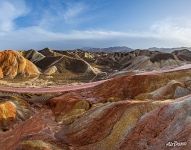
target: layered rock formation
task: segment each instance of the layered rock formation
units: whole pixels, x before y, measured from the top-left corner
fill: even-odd
[[[13,125],[17,123],[18,122],[23,121],[29,118],[32,114],[32,112],[29,104],[24,100],[17,97],[9,96],[1,96],[0,99],[0,130],[3,131],[9,130],[9,129],[13,127]]]
[[[131,130],[125,137],[123,141],[120,144],[119,149],[127,150],[127,146],[129,150],[140,149],[149,149],[149,150],[153,149],[160,150],[162,149],[167,150],[171,148],[171,147],[175,147],[175,149],[183,149],[187,150],[190,148],[191,144],[191,135],[190,116],[191,104],[191,100],[190,96],[189,96],[176,101],[176,102],[165,105],[153,111],[146,115],[140,120],[137,123],[136,127]],[[175,146],[170,146],[169,142],[175,143],[173,142],[176,142],[180,144]]]
[[[5,102],[2,102],[0,105],[0,128],[5,131],[9,128],[9,126],[11,123],[12,122],[16,119],[16,108],[14,104],[9,101]]]
[[[13,131],[8,131],[0,135],[0,139],[4,139],[0,144],[4,149],[22,149],[24,150],[28,148],[35,149],[51,148],[60,149],[75,149],[84,150],[95,149],[106,150],[131,149],[129,150],[140,149],[169,149],[168,144],[169,141],[177,141],[187,143],[181,147],[182,149],[189,150],[190,144],[190,130],[189,113],[191,109],[190,102],[190,95],[177,100],[155,101],[135,101],[131,102],[129,101],[113,102],[95,105],[88,111],[79,118],[76,118],[74,121],[64,125],[59,125],[51,119],[53,115],[48,111],[43,111],[37,114],[17,127]],[[23,133],[21,134],[14,134],[16,133]],[[9,136],[13,134],[16,136]]]
[[[23,88],[19,90],[16,88],[9,93],[9,87],[0,89],[0,149],[5,150],[96,150],[150,150],[157,149],[155,150],[182,149],[189,150],[191,146],[191,123],[190,119],[191,105],[191,64],[176,68],[145,72],[124,73],[122,76],[118,76],[99,82],[80,85],[43,88]],[[80,58],[80,54],[74,58],[70,57],[75,53],[66,54],[58,53],[63,56],[54,56],[55,53],[47,49],[43,51],[46,56],[35,63],[47,68],[43,71],[47,73],[47,76],[70,72],[77,74],[82,73],[89,75],[87,70],[93,71],[90,64]],[[134,70],[142,66],[146,62],[147,67],[156,63],[158,64],[171,61],[176,62],[180,61],[177,54],[171,54],[167,55],[159,52],[140,51],[138,50],[133,52],[128,53],[137,65],[132,64],[128,65]],[[99,53],[91,59],[91,64],[97,56],[103,56],[104,54]],[[127,62],[124,58],[124,64]],[[114,65],[121,65],[119,63]]]
[[[167,101],[159,102],[154,102],[150,103],[146,102],[119,102],[111,104],[107,104],[93,109],[90,111],[83,117],[75,121],[74,123],[63,128],[61,130],[56,136],[66,143],[73,145],[74,149],[81,149],[86,150],[90,149],[94,150],[98,149],[109,150],[128,149],[132,150],[137,149],[153,149],[153,148],[158,150],[163,149],[169,149],[167,143],[170,141],[175,141],[184,142],[188,143],[180,148],[185,149],[189,149],[190,145],[191,131],[189,119],[190,103],[190,97],[189,97],[176,102]]]
[[[21,143],[17,149],[20,150],[61,150],[61,149],[54,145],[49,143],[47,143],[41,140],[27,140],[25,141],[24,141]]]
[[[187,50],[188,49],[184,49],[182,50],[178,50],[171,53],[175,54],[177,57],[177,58],[183,61],[189,61],[190,63],[191,59],[191,51]]]
[[[56,77],[59,78],[60,76],[58,75],[62,75],[64,79],[74,78],[79,79],[83,77],[85,79],[92,79],[95,75],[96,77],[96,73],[94,70],[91,66],[91,65],[84,61],[85,60],[69,57],[70,56],[61,55],[63,56],[50,57],[46,57],[40,61],[35,64],[40,68],[45,71],[45,74],[47,74],[48,70],[54,66],[55,69],[56,67],[57,75]]]
[[[20,53],[15,51],[7,50],[8,51],[4,51],[0,52],[0,77],[3,78],[12,78],[10,79],[17,77],[15,76],[28,77],[37,77],[40,73],[37,67],[31,62],[23,57]]]
[[[130,70],[128,71],[139,70],[147,71],[152,70],[158,70],[162,68],[173,68],[179,66],[183,65],[182,64],[181,60],[177,59],[175,55],[167,53],[158,53],[150,54],[150,55],[146,53],[147,54],[137,53],[139,54],[135,55],[130,54],[131,57],[123,58],[125,59],[120,60],[120,69],[123,70]]]
[[[56,66],[52,66],[48,68],[44,71],[45,76],[46,75],[50,75],[48,76],[53,75],[54,75],[57,71],[58,70]]]
[[[191,96],[184,97],[179,99],[174,99],[174,97],[165,97],[166,93],[174,94],[174,87],[184,86],[180,83],[173,80],[167,84],[168,88],[164,87],[164,90],[159,90],[158,94],[163,97],[149,99],[149,96],[143,100],[139,101],[139,99],[132,100],[123,100],[116,102],[111,102],[103,104],[99,103],[94,104],[91,109],[79,118],[76,119],[68,125],[65,125],[61,130],[56,133],[56,138],[60,139],[63,143],[67,144],[72,145],[73,149],[77,149],[88,150],[90,149],[95,150],[99,149],[108,150],[128,149],[132,150],[137,149],[148,149],[152,150],[153,148],[158,150],[163,149],[169,149],[170,147],[168,143],[169,141],[174,142],[182,142],[185,144],[180,147],[183,149],[189,149],[190,145],[191,135],[191,131],[189,118],[189,113],[191,109],[190,100],[191,100]],[[163,101],[157,101],[157,99],[161,99]],[[138,87],[141,89],[144,87],[140,86]],[[66,98],[62,97],[63,101]],[[110,90],[110,94],[112,94],[111,89]],[[119,95],[120,97],[120,91],[118,91]],[[162,92],[167,91],[165,94]],[[82,97],[77,97],[80,99]]]
[[[82,98],[84,97],[80,97],[74,93],[67,93],[69,94],[62,95],[54,98],[49,101],[49,104],[56,118],[55,118],[58,122],[66,124],[73,122],[75,119],[82,115],[88,110],[90,109],[90,102],[84,99]]]
[[[137,102],[132,102],[124,101],[122,102],[116,102],[104,104],[100,106],[93,108],[89,111],[82,117],[78,119],[70,125],[66,126],[59,131],[56,135],[57,138],[61,140],[65,143],[69,143],[75,147],[74,149],[109,149],[117,149],[118,144],[119,144],[121,139],[123,139],[125,134],[134,127],[137,121],[141,116],[159,106],[160,106],[160,103]]]
[[[21,52],[24,57],[34,63],[36,63],[44,58],[45,58],[45,56],[37,51],[36,51],[32,49],[31,50],[25,51],[23,51]]]
[[[51,83],[59,80],[75,82],[76,81],[82,82],[95,81],[113,77],[120,76],[123,74],[129,74],[129,72],[136,72],[147,71],[165,69],[174,68],[178,66],[184,65],[185,63],[189,63],[190,59],[189,60],[190,51],[186,50],[181,50],[170,53],[166,53],[157,51],[141,50],[136,50],[128,52],[91,52],[79,50],[70,51],[66,51],[52,50],[48,48],[38,51],[34,50],[22,51],[22,55],[27,59],[34,63],[44,75],[52,77]],[[1,69],[0,71],[0,77],[2,76]]]
[[[45,48],[41,50],[38,52],[47,57],[53,57],[62,56],[62,54],[58,54],[60,53],[55,52],[52,50],[48,48]]]
[[[17,150],[29,148],[33,149],[35,148],[44,149],[42,148],[46,145],[50,147],[49,148],[52,146],[48,144],[49,142],[59,145],[59,141],[58,143],[54,138],[54,136],[53,132],[55,129],[55,123],[51,120],[51,116],[52,116],[51,112],[47,110],[42,110],[42,112],[36,112],[36,115],[33,115],[33,117],[21,123],[14,128],[14,129],[0,134],[0,140],[1,138],[0,146],[2,150],[9,150],[7,149],[13,150]],[[41,141],[45,141],[43,142],[39,142],[39,140]],[[39,146],[34,146],[37,145]]]

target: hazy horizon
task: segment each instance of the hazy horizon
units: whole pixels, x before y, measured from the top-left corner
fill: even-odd
[[[190,10],[189,8],[191,1],[187,0],[168,0],[164,1],[152,0],[144,0],[146,1],[136,0],[132,1],[128,0],[109,0],[94,0],[90,1],[86,0],[35,0],[31,1],[27,0],[0,0],[0,8],[3,13],[0,16],[0,40],[1,42],[0,49],[43,49],[45,46],[53,49],[72,49],[86,47],[104,48],[105,47],[113,47],[117,45],[129,47],[133,49],[145,49],[153,47],[165,48],[182,47],[191,47],[191,31]]]
[[[186,49],[191,50],[191,47],[186,47],[182,46],[178,47],[157,47],[141,48],[133,48],[126,46],[117,46],[101,47],[84,47],[68,48],[63,48],[57,49],[53,47],[48,47],[47,46],[43,47],[38,49],[39,48],[31,48],[33,47],[26,49],[22,49],[24,48],[18,49],[0,49],[0,51],[9,50],[17,50],[15,51],[24,50],[42,50],[47,48],[51,50],[76,50],[78,49],[85,50],[89,49],[87,50],[94,49],[102,49],[117,48],[125,48],[133,50],[145,50],[158,49],[162,49],[160,50],[167,49],[179,49],[181,50]]]

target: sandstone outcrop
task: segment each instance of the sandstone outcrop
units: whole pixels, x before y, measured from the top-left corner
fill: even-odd
[[[61,149],[54,145],[43,141],[41,140],[26,140],[28,141],[23,141],[17,148],[17,150],[61,150]]]
[[[22,51],[22,55],[27,59],[34,63],[34,64],[43,59],[44,57],[45,59],[45,56],[37,51],[32,49],[27,51]]]
[[[124,150],[128,149],[127,148],[128,146],[129,150],[140,149],[146,149],[150,150],[153,149],[160,150],[162,149],[167,150],[172,147],[172,145],[167,143],[171,142],[184,143],[182,146],[176,146],[175,149],[182,149],[189,150],[191,145],[190,141],[191,139],[190,113],[191,107],[191,97],[189,96],[176,101],[176,102],[160,107],[157,109],[146,115],[140,120],[138,122],[136,126],[130,133],[126,135],[124,139],[121,143],[119,149]]]
[[[70,124],[72,122],[77,118],[84,114],[86,111],[90,109],[90,105],[89,101],[86,100],[81,97],[80,97],[74,93],[69,93],[58,97],[52,98],[54,99],[49,100],[49,104],[52,110],[53,111],[56,118],[56,121],[62,123],[66,124]]]
[[[1,96],[0,99],[0,130],[2,131],[6,131],[13,127],[15,124],[21,121],[23,121],[29,118],[32,114],[31,108],[30,107],[28,103],[24,100],[17,97],[5,96]]]
[[[84,79],[89,80],[96,76],[96,72],[94,70],[91,66],[90,64],[89,64],[85,61],[81,59],[69,57],[70,56],[61,55],[63,56],[54,56],[56,57],[49,56],[51,57],[46,57],[37,63],[36,64],[43,72],[43,70],[45,71],[53,67],[54,65],[57,69],[57,73],[55,76],[55,78],[59,78],[58,79],[62,77],[62,79],[66,80],[67,79],[73,78],[77,80]]]
[[[182,61],[189,61],[190,63],[191,59],[191,51],[190,51],[186,49],[182,49],[184,50],[179,50],[172,52],[172,53],[176,55],[178,59],[180,59]]]
[[[53,66],[47,69],[43,72],[44,74],[50,76],[50,75],[54,75],[57,71],[57,67],[55,66]]]
[[[64,143],[71,145],[72,149],[87,150],[98,150],[96,149],[105,150],[112,150],[125,149],[133,150],[137,149],[139,150],[148,149],[152,150],[153,148],[157,150],[165,149],[169,149],[170,147],[168,144],[169,141],[174,142],[183,142],[182,149],[189,150],[191,137],[190,119],[191,102],[190,104],[191,96],[189,96],[174,100],[158,101],[153,102],[151,101],[132,101],[134,102],[127,101],[107,103],[94,107],[81,117],[77,119],[72,123],[64,126],[61,130],[56,133],[56,138],[60,139]]]
[[[23,57],[19,52],[8,50],[0,52],[0,76],[3,78],[10,78],[12,79],[18,76],[25,77],[37,77],[40,73],[37,67],[31,62]]]
[[[12,122],[16,120],[16,108],[14,104],[12,102],[8,101],[6,102],[4,102],[0,103],[0,126],[1,130],[6,131],[12,123]]]
[[[183,97],[183,96],[191,94],[191,91],[187,88],[186,87],[184,84],[184,83],[179,82],[175,80],[173,80],[168,83],[166,84],[168,85],[163,86],[156,90],[152,92],[148,93],[144,93],[137,96],[136,95],[136,99],[144,99],[142,100],[146,99],[159,100],[170,99],[174,99],[179,97]]]
[[[121,139],[123,139],[123,135],[132,129],[141,116],[150,111],[156,108],[162,104],[158,103],[144,102],[134,102],[125,101],[121,102],[116,102],[104,104],[100,106],[93,108],[80,118],[75,120],[72,124],[63,127],[56,135],[57,138],[62,140],[62,142],[72,145],[76,149],[90,149],[94,150],[99,149],[107,150],[112,149],[116,149],[117,145],[119,144]]]
[[[62,56],[62,54],[55,52],[52,50],[48,48],[45,48],[41,50],[38,52],[47,57],[53,57]]]

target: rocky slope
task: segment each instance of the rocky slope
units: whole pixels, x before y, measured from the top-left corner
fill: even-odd
[[[165,149],[182,149],[189,150],[191,145],[191,124],[190,120],[191,102],[191,86],[190,82],[191,68],[191,64],[186,66],[168,70],[146,72],[114,78],[91,87],[69,91],[63,91],[48,93],[45,91],[41,94],[30,93],[30,89],[27,93],[18,92],[12,93],[1,91],[0,97],[1,97],[0,109],[1,125],[2,130],[0,136],[0,147],[4,150],[10,149],[13,150],[26,150],[30,149],[34,150],[38,149],[63,150],[115,150],[122,149],[135,150],[154,149],[158,150]],[[7,114],[5,110],[9,110]],[[172,143],[176,144],[174,147]]]
[[[38,69],[33,63],[26,59],[18,52],[10,50],[6,50],[8,51],[4,51],[0,52],[0,77],[3,78],[10,78],[12,79],[18,76],[23,77],[37,77],[40,73]]]
[[[3,150],[104,150],[159,150],[178,149],[190,150],[191,144],[191,123],[190,119],[191,105],[191,67],[188,51],[178,51],[171,53],[164,53],[156,51],[138,50],[126,53],[122,52],[115,53],[93,52],[75,51],[61,52],[47,49],[38,52],[33,50],[21,52],[7,51],[0,52],[0,74],[2,78],[8,77],[12,78],[28,76],[31,78],[35,69],[37,74],[42,73],[39,78],[44,82],[44,77],[52,77],[45,80],[56,80],[58,83],[62,81],[64,75],[75,77],[77,81],[82,81],[82,77],[87,78],[89,82],[94,77],[98,77],[98,72],[106,71],[106,76],[111,75],[109,79],[97,82],[92,82],[80,85],[70,85],[34,88],[28,87],[21,88],[11,87],[0,87],[0,149]],[[120,74],[116,74],[121,71],[124,71]]]
[[[161,51],[138,50],[122,52],[99,52],[78,50],[70,51],[65,51],[53,50],[46,48],[38,51],[34,50],[22,51],[21,55],[31,62],[27,63],[34,63],[34,65],[28,65],[32,66],[36,65],[41,73],[40,79],[45,80],[44,82],[50,81],[49,85],[50,84],[63,84],[69,81],[72,82],[84,82],[95,81],[109,78],[118,76],[125,75],[136,72],[157,70],[174,68],[185,64],[190,62],[190,50],[181,50],[175,51],[171,53],[159,52]],[[0,77],[3,78],[3,74],[0,69]],[[16,75],[9,75],[13,78]]]
[[[21,52],[24,57],[34,63],[36,63],[44,58],[45,58],[45,56],[37,51],[32,49],[31,50],[25,51],[23,51]]]
[[[51,76],[57,80],[68,80],[70,79],[79,80],[79,81],[84,79],[89,80],[90,80],[96,76],[98,72],[97,73],[94,69],[88,62],[77,56],[76,55],[65,52],[60,53],[56,51],[51,50],[47,48],[44,49],[39,51],[37,51],[31,50],[23,52],[23,55],[28,59],[34,63],[41,71],[44,75]]]
[[[191,51],[187,50],[188,49],[184,49],[182,50],[178,50],[171,52],[174,54],[175,54],[178,58],[179,59],[183,61],[191,61]]]

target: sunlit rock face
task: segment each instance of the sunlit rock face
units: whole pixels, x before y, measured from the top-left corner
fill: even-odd
[[[141,149],[148,149],[150,150],[155,149],[159,150],[164,149],[169,149],[168,145],[166,145],[169,141],[173,141],[186,142],[186,145],[181,146],[184,149],[189,150],[190,146],[191,134],[190,118],[191,104],[191,100],[190,96],[179,99],[174,100],[176,101],[168,100],[164,101],[148,102],[143,101],[141,102],[131,102],[127,101],[119,102],[114,102],[101,105],[93,108],[80,118],[75,120],[72,124],[64,126],[61,130],[56,133],[56,138],[60,139],[64,143],[71,145],[73,149],[86,150],[95,150],[99,149],[104,150],[115,150],[122,149],[126,150],[127,148],[130,150]]]
[[[64,126],[55,136],[63,142],[71,145],[75,148],[84,149],[115,149],[124,137],[125,133],[127,133],[134,127],[136,123],[145,113],[149,112],[158,107],[164,103],[146,102],[134,102],[125,101],[121,102],[116,102],[108,103],[93,107],[93,108],[80,118],[75,120],[72,124]]]
[[[130,150],[139,149],[150,149],[148,150],[154,149],[159,150],[163,149],[166,150],[172,147],[173,146],[167,143],[170,142],[178,142],[179,144],[184,143],[182,146],[178,146],[177,144],[175,149],[182,149],[189,150],[191,145],[190,140],[191,142],[191,121],[190,117],[191,105],[191,97],[189,96],[190,97],[185,97],[180,99],[175,102],[165,105],[149,113],[143,117],[142,118],[142,119],[138,121],[136,126],[130,133],[126,135],[124,139],[121,143],[120,145],[120,149],[126,150],[128,146]]]
[[[191,91],[188,90],[183,82],[179,82],[175,80],[172,80],[165,85],[149,93],[144,93],[137,96],[136,95],[136,99],[148,99],[157,100],[172,99],[180,97],[187,95],[191,93]]]
[[[17,150],[64,150],[62,149],[61,149],[54,145],[43,141],[41,140],[28,140],[21,142],[17,148]]]
[[[3,78],[10,78],[12,79],[16,77],[16,76],[27,77],[34,77],[38,76],[40,72],[39,71],[38,69],[33,63],[26,59],[18,52],[10,50],[8,50],[0,52],[0,77]]]
[[[49,68],[44,71],[44,74],[48,76],[55,74],[57,71],[57,67],[55,66],[53,66]]]
[[[0,79],[4,78],[3,77],[3,72],[1,68],[0,69]]]
[[[49,105],[50,105],[52,110],[54,113],[56,118],[55,118],[57,122],[65,124],[69,124],[73,122],[74,120],[82,115],[89,109],[90,109],[90,105],[89,101],[86,100],[81,97],[80,97],[74,93],[70,93],[68,94],[53,98],[54,99],[49,100]]]
[[[36,63],[44,58],[45,58],[45,56],[37,51],[32,49],[27,51],[22,51],[21,53],[25,58],[29,60],[35,64]]]
[[[14,104],[12,102],[8,101],[6,102],[4,102],[0,103],[0,129],[1,127],[2,131],[5,131],[9,129],[9,125],[16,120],[16,108]]]
[[[32,112],[29,104],[24,100],[16,97],[10,96],[1,96],[0,99],[0,130],[2,131],[6,131],[10,129],[17,123],[25,120],[29,118],[32,114]]]

